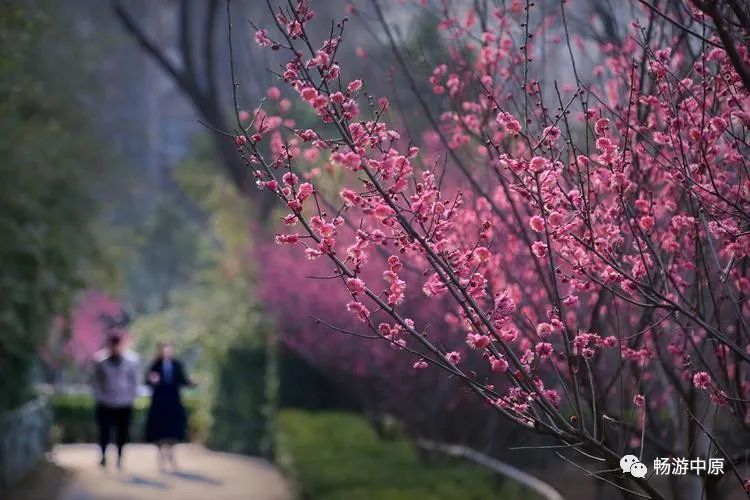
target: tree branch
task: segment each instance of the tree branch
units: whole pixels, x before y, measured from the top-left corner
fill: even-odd
[[[170,61],[166,57],[162,51],[136,22],[127,10],[118,2],[116,1],[114,9],[116,15],[125,29],[133,36],[142,48],[146,52],[169,74],[182,89],[191,94],[194,90],[190,85],[183,70],[177,67]]]

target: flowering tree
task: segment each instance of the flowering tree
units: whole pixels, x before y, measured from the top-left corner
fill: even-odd
[[[419,433],[420,437],[469,443],[487,450],[499,451],[494,444],[501,437],[507,437],[510,431],[504,432],[489,408],[477,404],[477,396],[460,388],[459,382],[434,370],[414,370],[412,363],[405,362],[399,347],[387,342],[378,342],[380,336],[360,332],[358,318],[341,314],[341,304],[347,304],[349,292],[335,281],[325,278],[330,271],[327,264],[321,258],[299,267],[296,249],[279,249],[271,245],[259,244],[252,261],[264,263],[258,269],[258,285],[265,309],[274,318],[282,341],[288,348],[334,380],[352,395],[376,424],[387,422],[386,415],[395,415],[408,432]],[[463,359],[462,365],[465,370],[482,371],[486,362],[467,345],[455,345],[455,333],[449,322],[441,318],[442,302],[424,296],[420,290],[406,290],[403,312],[419,324],[429,325],[432,341],[453,346]],[[384,260],[382,256],[372,255],[373,262]],[[305,281],[306,276],[315,278]]]
[[[105,344],[107,332],[113,325],[126,322],[122,304],[115,298],[97,289],[88,289],[80,298],[71,312],[70,317],[66,318],[59,316],[55,318],[51,334],[43,353],[46,362],[54,368],[58,368],[62,361],[71,361],[76,368],[85,367]],[[118,332],[126,333],[125,328],[120,328]]]
[[[662,10],[644,0],[619,14],[632,16],[620,44],[592,43],[570,31],[566,1],[546,9],[517,0],[503,4],[439,2],[440,28],[450,47],[447,59],[437,63],[427,80],[443,106],[434,110],[422,94],[413,96],[431,125],[432,146],[420,149],[417,139],[389,124],[389,100],[369,95],[362,80],[346,78],[337,61],[346,22],[335,23],[327,40],[311,40],[306,27],[316,17],[305,0],[275,10],[276,30],[258,29],[254,38],[260,46],[286,51],[290,58],[279,75],[318,116],[319,126],[304,130],[263,109],[243,115],[235,98],[237,125],[231,138],[262,189],[272,192],[288,210],[277,244],[299,247],[308,259],[325,262],[329,278],[339,280],[348,298],[340,303],[373,335],[397,348],[413,370],[440,367],[514,424],[560,441],[554,453],[617,487],[626,496],[652,498],[719,498],[724,475],[750,492],[750,484],[740,473],[750,417],[750,355],[748,253],[750,249],[750,177],[747,166],[750,95],[749,12],[738,2],[677,2]],[[645,478],[622,474],[619,457],[629,453],[645,457],[725,458],[726,475],[694,474],[675,481],[671,492]],[[407,290],[421,290],[453,325],[452,337],[438,336],[409,309]],[[542,79],[548,44],[569,57],[572,72]],[[378,4],[373,4],[406,82],[419,87]],[[468,371],[460,346],[468,346],[484,359],[483,371]],[[301,165],[323,156],[328,168],[302,178]],[[332,196],[324,171],[345,177],[345,186]],[[584,77],[585,60],[596,61]]]

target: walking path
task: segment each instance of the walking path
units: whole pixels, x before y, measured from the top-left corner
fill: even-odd
[[[61,445],[54,448],[52,458],[57,464],[72,471],[73,478],[57,500],[266,500],[291,500],[292,496],[289,486],[277,469],[270,463],[261,459],[211,451],[197,444],[183,444],[176,447],[176,457],[179,468],[178,472],[160,472],[158,468],[157,451],[153,445],[131,444],[126,446],[123,470],[118,471],[114,465],[114,449],[110,450],[110,463],[105,469],[98,465],[98,449],[96,445],[79,444],[75,445]]]

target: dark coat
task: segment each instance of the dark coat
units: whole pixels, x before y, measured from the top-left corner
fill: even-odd
[[[186,413],[180,398],[180,387],[191,384],[186,376],[181,363],[173,358],[171,378],[166,379],[162,360],[158,360],[153,363],[146,374],[146,384],[152,388],[152,396],[151,403],[148,413],[145,432],[145,441],[150,442],[156,442],[164,440],[179,441],[185,440],[186,430]],[[149,375],[152,371],[159,374],[160,379],[158,383],[154,384],[149,381]]]

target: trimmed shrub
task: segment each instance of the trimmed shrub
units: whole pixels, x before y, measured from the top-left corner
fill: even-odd
[[[93,397],[87,394],[56,394],[50,398],[54,417],[53,432],[56,441],[65,443],[96,442],[99,438],[95,418],[95,403]],[[146,397],[140,397],[136,400],[131,429],[131,439],[137,442],[143,439],[144,428],[150,399]],[[195,417],[199,399],[182,396],[188,417],[188,439],[205,434],[200,428],[199,423]]]
[[[218,368],[216,392],[213,399],[212,416],[213,421],[207,443],[211,447],[219,450],[250,455],[269,456],[272,448],[272,439],[269,431],[272,418],[268,393],[269,352],[264,344],[257,345],[240,343],[228,348]]]

